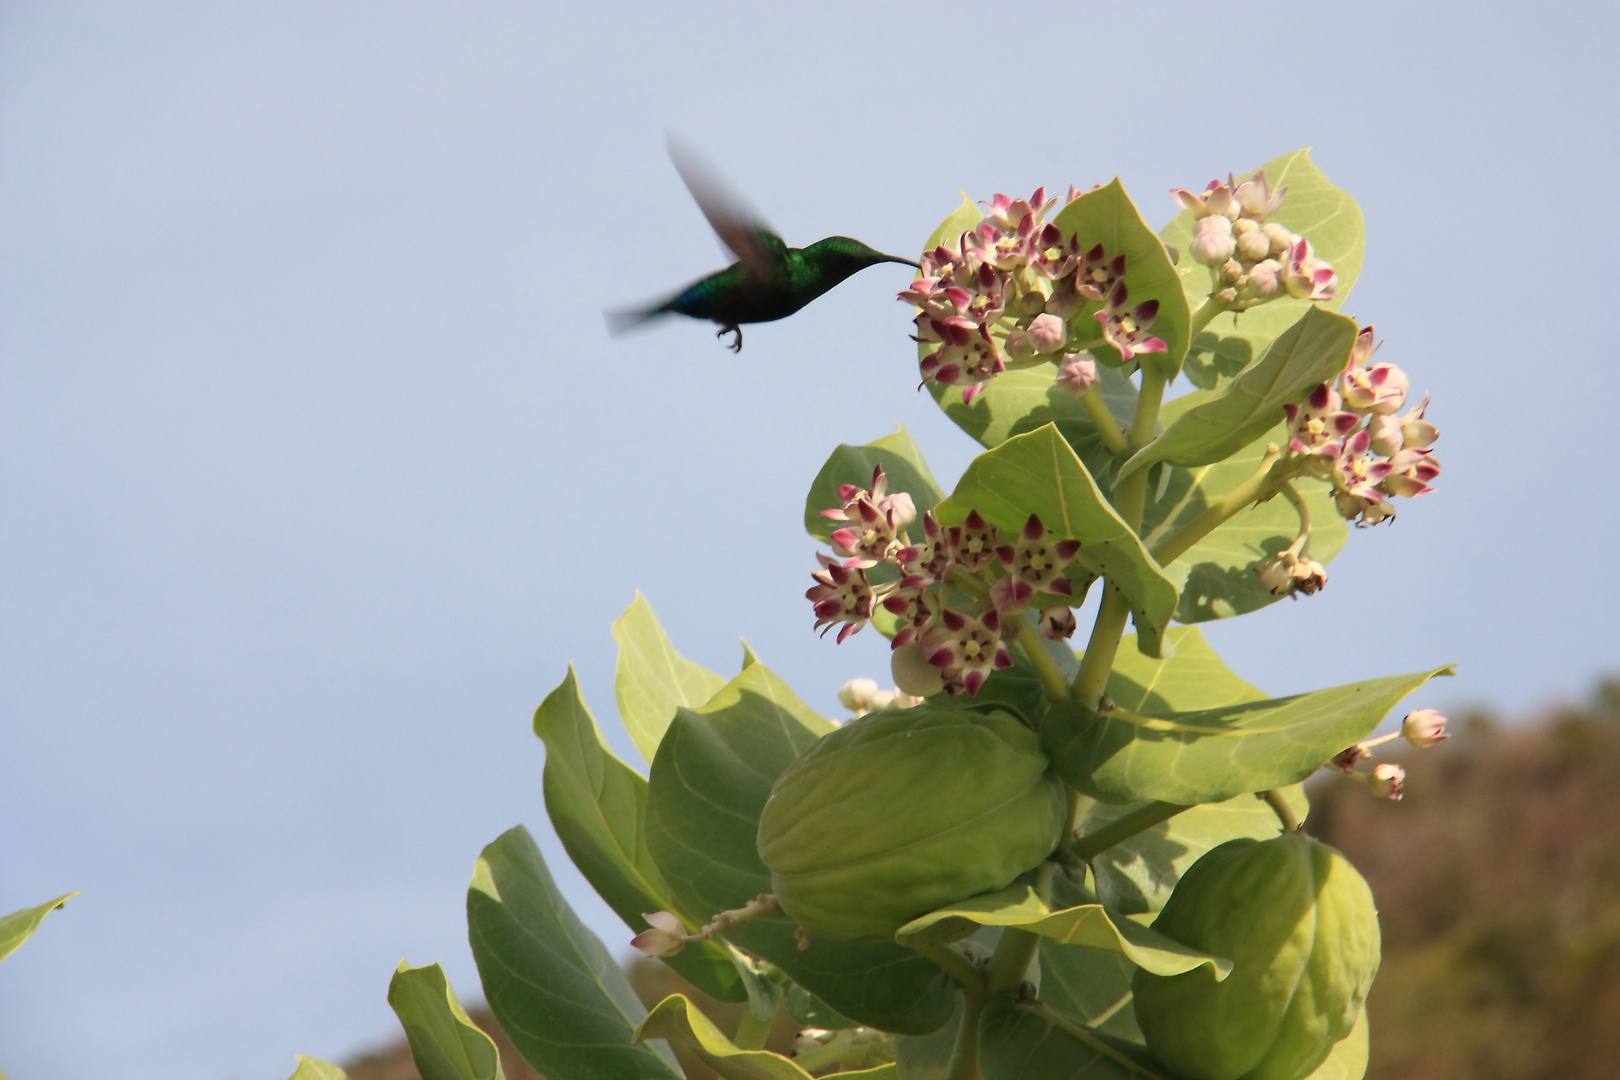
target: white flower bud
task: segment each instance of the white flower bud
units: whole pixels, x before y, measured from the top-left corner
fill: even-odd
[[[871,678],[856,678],[845,683],[838,692],[838,700],[846,708],[858,714],[862,714],[874,708],[874,699],[878,692],[877,684]]]
[[[1074,611],[1066,605],[1056,605],[1041,610],[1039,616],[1040,628],[1043,635],[1051,640],[1064,640],[1072,637],[1077,628],[1077,621]]]
[[[1078,397],[1082,396],[1100,381],[1095,360],[1089,352],[1081,352],[1067,356],[1059,366],[1056,383]]]
[[[1221,263],[1230,258],[1236,249],[1231,219],[1218,213],[1198,218],[1189,251],[1192,257],[1201,264],[1213,266]]]
[[[1027,331],[1016,329],[1009,332],[1004,343],[1004,349],[1008,356],[1015,359],[1027,359],[1036,355],[1036,349]]]
[[[1416,710],[1406,716],[1403,723],[1402,735],[1411,744],[1420,748],[1429,748],[1449,737],[1449,732],[1445,731],[1446,720],[1444,716],[1434,709],[1425,708]]]
[[[1062,319],[1053,314],[1043,314],[1036,317],[1027,330],[1028,340],[1036,353],[1043,354],[1055,352],[1063,346],[1067,339],[1067,327]]]
[[[1392,416],[1374,413],[1369,419],[1367,429],[1371,439],[1371,446],[1374,452],[1386,457],[1391,457],[1402,449],[1403,441],[1402,424]]]
[[[913,642],[891,652],[891,671],[897,687],[904,692],[918,698],[925,698],[942,691],[944,684],[941,669],[930,664],[919,643]]]
[[[1270,253],[1270,239],[1256,228],[1244,231],[1237,237],[1236,248],[1238,255],[1243,259],[1251,263],[1266,259]],[[1243,219],[1239,224],[1252,223],[1247,219]]]
[[[1299,238],[1280,223],[1270,222],[1262,226],[1261,230],[1268,238],[1270,242],[1270,254],[1274,257],[1281,257],[1290,252]]]
[[[1265,259],[1251,268],[1245,278],[1247,287],[1256,297],[1267,298],[1273,296],[1283,287],[1280,276],[1282,265],[1274,259]]]
[[[1390,763],[1377,765],[1367,779],[1369,787],[1375,795],[1395,801],[1400,801],[1403,796],[1405,769],[1399,765]]]
[[[916,521],[917,511],[911,496],[905,492],[898,492],[883,499],[878,504],[879,511],[892,516],[895,531],[903,530]]]

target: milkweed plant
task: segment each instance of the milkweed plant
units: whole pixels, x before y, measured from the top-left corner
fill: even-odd
[[[573,914],[524,827],[500,835],[478,858],[466,902],[470,939],[487,1002],[521,1056],[552,1080],[803,1080],[811,1075],[909,1080],[1357,1080],[1369,1060],[1365,1002],[1380,961],[1378,920],[1367,884],[1341,853],[1304,835],[1304,781],[1320,768],[1356,776],[1373,797],[1402,798],[1402,768],[1368,760],[1392,737],[1427,747],[1447,737],[1433,709],[1410,711],[1397,735],[1370,738],[1388,712],[1447,666],[1274,699],[1222,664],[1198,626],[1320,591],[1351,530],[1395,522],[1404,501],[1432,491],[1438,428],[1370,324],[1342,313],[1363,263],[1363,221],[1357,205],[1299,150],[1246,175],[1171,193],[1176,216],[1155,234],[1120,183],[961,205],[925,243],[909,289],[921,385],[982,450],[947,493],[903,428],[864,445],[838,445],[809,486],[804,526],[820,543],[805,620],[833,644],[865,630],[890,640],[891,673],[843,686],[844,720],[823,718],[749,651],[731,679],[681,658],[640,596],[615,624],[617,710],[647,768],[609,750],[571,669],[535,713],[549,818],[573,863],[627,926],[623,939],[714,999],[743,1005],[734,1030],[722,1030],[681,993],[644,1009],[608,947]],[[502,1075],[495,1044],[469,1021],[440,967],[400,965],[388,992],[425,1079],[485,1080]],[[789,1056],[763,1048],[784,1014],[801,1030]],[[299,1078],[341,1076],[337,1067],[304,1058]],[[1082,628],[1076,611],[1095,592],[1094,619]]]

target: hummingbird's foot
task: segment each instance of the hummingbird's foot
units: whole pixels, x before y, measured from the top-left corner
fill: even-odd
[[[722,337],[726,334],[731,333],[735,335],[735,340],[727,346],[735,353],[740,353],[742,346],[742,332],[738,325],[729,325],[723,326],[716,332],[716,337]]]

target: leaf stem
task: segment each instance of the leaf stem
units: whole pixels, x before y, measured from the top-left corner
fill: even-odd
[[[953,1047],[950,1061],[944,1080],[980,1080],[981,1075],[978,1060],[979,1028],[985,1002],[983,992],[963,989],[962,998],[962,1016]]]
[[[1038,676],[1048,699],[1052,701],[1067,701],[1070,695],[1070,687],[1056,663],[1040,641],[1038,635],[1020,615],[1008,619],[1007,627],[1013,632],[1007,636],[1011,642],[1018,644]]]
[[[1256,472],[1207,508],[1196,518],[1172,534],[1152,549],[1151,554],[1159,566],[1167,566],[1203,538],[1242,509],[1257,501],[1279,482],[1272,474],[1280,456],[1280,450],[1276,444],[1268,444],[1265,456]],[[1137,475],[1145,475],[1147,470],[1141,470]]]
[[[1296,817],[1281,792],[1275,789],[1270,789],[1259,794],[1277,815],[1285,833],[1296,832],[1301,828],[1301,824]]]
[[[1005,928],[986,969],[986,988],[988,993],[993,994],[1014,991],[1023,982],[1038,949],[1040,936],[1030,931],[1010,926]]]
[[[1081,659],[1079,669],[1071,686],[1071,697],[1092,709],[1096,709],[1102,699],[1129,613],[1129,604],[1118,588],[1105,582],[1105,588],[1092,633]]]
[[[744,1005],[732,1042],[741,1050],[756,1050],[764,1048],[774,1025],[775,1015],[774,1011],[768,1016],[760,1017],[751,1006]]]
[[[1142,368],[1141,387],[1136,405],[1136,410],[1127,440],[1127,451],[1133,453],[1145,447],[1154,439],[1167,381],[1166,375],[1150,368]],[[1145,502],[1148,469],[1136,472],[1118,482],[1113,499],[1116,510],[1133,530],[1139,529]]]
[[[1033,1013],[1052,1026],[1058,1029],[1099,1055],[1105,1057],[1132,1073],[1154,1080],[1164,1080],[1164,1078],[1112,1047],[1092,1030],[1061,1015],[1044,1003],[1038,1003],[1030,1007]]]
[[[1308,557],[1312,530],[1312,523],[1309,507],[1290,481],[1284,480],[1278,486],[1278,491],[1294,508],[1299,518],[1300,524],[1298,536],[1291,549],[1296,556]]]
[[[976,993],[981,992],[986,982],[983,973],[961,953],[944,945],[908,943],[909,948],[933,962],[958,982],[965,991]]]
[[[1098,388],[1093,385],[1080,399],[1091,418],[1106,448],[1115,455],[1124,454],[1128,448],[1127,437],[1105,402]]]
[[[1119,818],[1114,821],[1079,838],[1068,845],[1067,850],[1076,857],[1088,861],[1110,848],[1191,808],[1187,805],[1155,801]]]
[[[1209,297],[1191,317],[1189,327],[1189,340],[1194,337],[1200,332],[1217,316],[1227,310],[1227,306],[1213,297]]]

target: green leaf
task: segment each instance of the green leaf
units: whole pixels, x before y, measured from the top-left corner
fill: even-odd
[[[855,1021],[843,1016],[798,984],[790,982],[783,988],[783,1003],[789,1014],[802,1028],[813,1027],[828,1030],[841,1030],[858,1026]]]
[[[668,910],[680,917],[692,933],[706,920],[679,908],[647,849],[643,832],[647,781],[617,757],[604,743],[598,726],[581,694],[572,665],[563,682],[547,696],[534,715],[534,731],[546,745],[544,788],[547,809],[555,829],[571,859],[609,906],[634,930],[644,929],[644,913]],[[745,1001],[746,991],[729,951],[719,942],[695,943],[665,961],[679,974],[715,998],[727,1001]]]
[[[900,928],[895,937],[903,944],[927,945],[960,940],[976,925],[1020,928],[1062,944],[1077,944],[1116,950],[1127,956],[1136,965],[1158,975],[1176,975],[1207,965],[1220,982],[1231,972],[1230,961],[1194,950],[1129,920],[1113,918],[1100,904],[1089,904],[1051,911],[1028,885],[1018,885],[977,896],[923,915]]]
[[[664,732],[678,708],[699,706],[725,685],[725,678],[682,657],[675,649],[643,595],[638,591],[632,604],[611,628],[620,649],[615,672],[615,692],[620,716],[644,759],[651,763]]]
[[[74,891],[32,908],[21,909],[0,918],[0,961],[10,955],[32,935],[51,911],[65,907],[66,901],[80,894]]]
[[[601,942],[581,922],[556,887],[529,832],[518,825],[482,850],[468,894],[469,938],[488,1004],[518,1052],[539,1071],[552,1076],[630,1080],[678,1078],[675,1068],[650,1047],[635,1042],[632,1035],[646,1013],[621,970]]]
[[[909,492],[919,515],[933,508],[943,496],[919,449],[904,428],[897,425],[897,432],[862,446],[839,444],[816,477],[807,496],[804,519],[807,533],[825,542],[840,524],[822,515],[822,509],[841,509],[844,504],[839,492],[840,486],[847,483],[861,489],[870,488],[875,465],[882,465],[888,478],[888,493]]]
[[[999,996],[988,1005],[981,1020],[979,1056],[983,1080],[1144,1080],[1155,1077],[1169,1080],[1140,1046],[1093,1033],[1095,1044],[1090,1047],[1009,998]]]
[[[1190,311],[1183,284],[1162,243],[1146,223],[1117,178],[1106,185],[1083,194],[1066,205],[1052,221],[1066,235],[1077,235],[1082,252],[1101,242],[1110,259],[1123,253],[1127,256],[1125,278],[1131,306],[1157,299],[1160,307],[1150,332],[1167,342],[1166,352],[1139,354],[1139,362],[1171,378],[1178,371],[1189,344]],[[1106,345],[1090,350],[1106,363],[1120,363],[1118,350]]]
[[[809,1080],[810,1075],[789,1059],[770,1051],[739,1049],[682,995],[676,994],[666,998],[653,1008],[635,1033],[636,1040],[659,1039],[684,1046],[724,1080]]]
[[[974,228],[984,215],[976,203],[964,192],[960,192],[963,203],[946,217],[930,236],[923,247],[924,253],[941,245],[954,246],[961,234]]]
[[[1348,362],[1358,329],[1354,319],[1314,306],[1300,320],[1269,345],[1263,357],[1223,388],[1182,413],[1160,436],[1130,458],[1120,470],[1123,477],[1161,460],[1186,467],[1220,462],[1263,436],[1282,421],[1284,405],[1302,402],[1317,385],[1336,376]]]
[[[1272,219],[1309,240],[1317,257],[1330,261],[1338,276],[1337,298],[1320,306],[1339,311],[1349,295],[1362,267],[1364,248],[1364,224],[1359,207],[1347,193],[1333,185],[1310,160],[1308,150],[1298,150],[1263,165],[1274,190],[1285,183],[1289,189],[1281,209]],[[1216,317],[1194,340],[1183,367],[1194,385],[1214,389],[1246,366],[1312,306],[1310,301],[1288,298],[1270,302],[1237,316],[1228,313]],[[1184,255],[1179,270],[1190,308],[1200,307],[1211,290],[1208,269]],[[1195,220],[1190,212],[1182,211],[1160,232],[1163,241],[1188,252]]]
[[[936,1031],[923,1035],[900,1035],[895,1038],[896,1066],[899,1080],[945,1080],[962,1018],[962,1007],[958,1002],[955,1006],[948,1022]]]
[[[1244,614],[1283,599],[1262,587],[1252,565],[1292,545],[1300,527],[1297,513],[1286,499],[1279,497],[1237,513],[1164,568],[1165,574],[1181,589],[1175,619],[1186,624]],[[1150,551],[1258,470],[1265,454],[1266,441],[1286,443],[1285,428],[1281,425],[1222,462],[1190,468],[1168,466],[1170,479],[1162,495],[1145,506],[1143,540]],[[1310,509],[1313,528],[1310,555],[1325,565],[1342,550],[1350,532],[1332,500],[1330,484],[1302,477],[1292,482]]]
[[[775,780],[799,754],[834,727],[805,704],[763,664],[753,664],[700,709],[681,709],[671,725],[652,766],[646,813],[646,844],[679,904],[702,917],[737,908],[772,888],[770,873],[758,856],[756,845],[759,817]],[[933,964],[895,945],[839,942],[818,937],[800,951],[789,920],[764,917],[727,933],[739,947],[774,964],[836,1011],[857,1021],[889,1031],[918,1033],[932,1030],[947,1019],[951,1001],[944,977]]]
[[[388,999],[406,1032],[413,1058],[422,1080],[505,1080],[493,1040],[469,1019],[440,964],[413,968],[403,960],[389,984]]]
[[[1429,671],[1362,682],[1279,699],[1247,702],[1211,709],[1157,714],[1114,706],[1095,713],[1074,702],[1055,703],[1041,725],[1043,745],[1057,772],[1076,790],[1106,802],[1120,803],[1151,799],[1183,804],[1222,802],[1241,793],[1278,788],[1301,781],[1343,749],[1365,738],[1399,700],[1436,675],[1453,673],[1450,665]]]
[[[745,669],[758,661],[756,656],[748,642],[740,638],[743,650],[743,657],[741,667]]]
[[[1079,458],[1053,425],[1014,437],[997,448],[979,455],[965,472],[952,495],[935,510],[941,524],[958,524],[974,509],[1005,534],[1016,534],[1033,513],[1057,536],[1079,540],[1082,545],[1067,573],[1078,586],[1089,583],[1087,574],[1103,576],[1129,600],[1139,635],[1139,647],[1156,656],[1160,637],[1176,607],[1176,587],[1153,560],[1134,531],[1114,511]]]
[[[1305,1080],[1362,1080],[1366,1073],[1370,1055],[1369,1032],[1365,1007],[1359,1013],[1356,1023],[1349,1034],[1332,1048],[1327,1059],[1308,1076]]]
[[[289,1080],[347,1080],[347,1073],[337,1065],[318,1059],[301,1055],[294,1055],[300,1063]]]
[[[1144,1040],[1134,1017],[1131,982],[1137,966],[1120,950],[1082,945],[1065,945],[1044,938],[1040,945],[1041,999],[1062,1015],[1079,1020],[1105,1034],[1140,1044]]]

